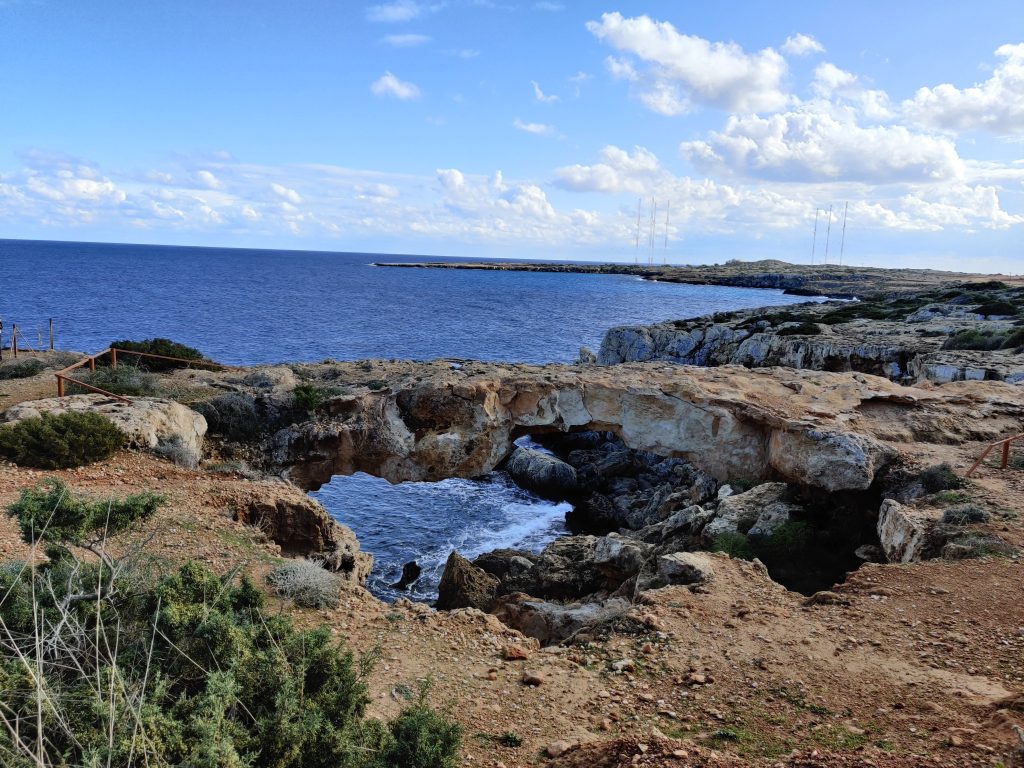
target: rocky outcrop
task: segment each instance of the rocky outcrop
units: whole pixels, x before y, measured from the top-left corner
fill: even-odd
[[[559,501],[575,497],[578,491],[577,474],[574,468],[556,457],[531,449],[517,446],[503,467],[518,485],[532,491],[545,498]]]
[[[534,599],[522,593],[516,593],[499,599],[493,613],[505,624],[537,640],[543,645],[562,642],[581,631],[625,616],[631,607],[628,601],[621,598],[564,604]]]
[[[75,411],[99,413],[117,425],[126,435],[129,447],[156,449],[161,446],[175,444],[194,462],[201,457],[204,437],[207,430],[206,420],[200,414],[176,402],[152,398],[133,398],[128,403],[97,394],[84,394],[24,402],[7,409],[0,417],[1,422],[14,422],[39,416],[44,413],[57,414]]]
[[[437,608],[448,610],[463,608],[474,608],[485,611],[490,610],[495,598],[498,584],[498,580],[457,553],[453,551],[448,558],[438,589]]]
[[[893,453],[884,443],[993,439],[1012,429],[1024,408],[1022,391],[1006,385],[928,390],[900,387],[878,378],[778,369],[750,370],[731,367],[709,369],[651,364],[599,367],[479,365],[472,369],[453,370],[447,363],[408,364],[391,365],[389,388],[334,398],[320,407],[314,419],[279,430],[269,444],[269,464],[306,488],[315,488],[335,475],[363,471],[395,481],[479,476],[501,464],[520,435],[592,430],[612,431],[630,448],[669,458],[684,459],[717,480],[742,479],[755,482],[775,478],[832,491],[866,489]],[[969,409],[977,418],[958,417]]]
[[[359,543],[351,529],[335,521],[320,504],[289,484],[278,483],[254,483],[247,496],[239,498],[237,494],[228,500],[234,519],[259,529],[270,539],[279,545],[284,555],[307,557],[321,561],[327,569],[335,572],[352,583],[363,584],[372,567],[372,555],[361,551]]]
[[[803,511],[803,507],[790,501],[791,490],[785,483],[766,483],[744,493],[730,495],[720,501],[713,520],[706,525],[703,532],[705,539],[709,542],[724,534],[737,532],[749,536],[766,538],[771,535],[779,526],[784,524]]]

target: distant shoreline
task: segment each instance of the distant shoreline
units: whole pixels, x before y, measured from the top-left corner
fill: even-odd
[[[1024,278],[972,273],[961,273],[921,269],[899,269],[830,265],[799,265],[773,260],[752,262],[730,261],[723,265],[704,265],[691,267],[625,264],[586,264],[519,262],[373,262],[373,266],[399,268],[452,269],[467,270],[629,275],[648,280],[696,285],[713,285],[781,290],[789,295],[820,296],[836,299],[862,298],[879,294],[929,289],[966,282],[986,282],[996,280],[1012,285],[1024,285]]]

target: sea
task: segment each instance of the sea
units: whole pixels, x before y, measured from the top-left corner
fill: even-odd
[[[616,325],[649,323],[744,308],[808,301],[773,290],[661,283],[618,275],[375,267],[376,262],[460,261],[454,258],[410,255],[0,240],[0,315],[6,341],[15,322],[23,343],[43,345],[52,318],[57,348],[87,352],[102,350],[113,340],[165,337],[196,347],[212,359],[235,365],[375,358],[425,360],[446,358],[537,363],[573,361],[582,346],[597,350],[605,330]],[[336,478],[313,494],[337,520],[351,527],[376,562],[368,586],[382,598],[435,599],[440,572],[452,549],[470,557],[501,546],[537,551],[563,532],[567,505],[547,502],[518,487],[501,471],[482,478],[393,485],[366,474]],[[408,591],[394,589],[404,563],[415,560],[423,570],[420,580]]]

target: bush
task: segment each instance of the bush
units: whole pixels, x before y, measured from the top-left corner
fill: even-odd
[[[151,517],[164,500],[161,496],[147,492],[128,496],[120,499],[93,500],[74,495],[63,481],[57,478],[46,478],[33,488],[22,491],[18,499],[8,507],[8,514],[17,520],[23,539],[28,543],[34,543],[44,536],[49,540],[82,546],[99,531],[105,536],[113,535],[126,529],[135,522]]]
[[[171,357],[181,358],[198,363],[203,362],[210,362],[196,349],[165,338],[154,338],[141,341],[124,340],[111,342],[110,347],[126,350]],[[151,371],[166,371],[187,366],[188,364],[173,361],[139,357],[138,367]]]
[[[727,532],[716,537],[711,547],[711,551],[716,552],[723,552],[735,559],[753,560],[756,556],[756,554],[748,539],[744,534],[737,532]]]
[[[368,381],[366,385],[369,389],[373,391],[377,391],[383,389],[387,386],[387,382],[383,380],[379,379],[373,379]]]
[[[953,525],[962,526],[974,523],[983,523],[989,521],[989,516],[987,512],[979,506],[972,504],[962,504],[948,508],[944,512],[942,518],[942,523],[949,525]]]
[[[1001,348],[1006,338],[1006,334],[996,333],[989,329],[982,330],[972,329],[966,329],[957,332],[950,336],[942,345],[943,350],[970,350],[989,351]]]
[[[246,578],[220,577],[195,562],[159,578],[105,553],[91,526],[106,519],[87,503],[78,501],[66,508],[60,498],[61,525],[48,527],[45,534],[51,545],[67,545],[76,540],[93,540],[101,559],[84,563],[70,556],[29,567],[18,562],[0,567],[0,721],[0,764],[15,766],[169,766],[309,768],[441,768],[454,767],[461,735],[460,728],[428,707],[422,698],[388,725],[366,718],[368,665],[332,641],[328,629],[297,630],[286,616],[266,615],[262,595]],[[42,497],[28,504],[30,517],[45,508]],[[119,525],[131,523],[131,514],[119,517]],[[45,690],[45,705],[39,705],[38,691]],[[44,493],[63,493],[58,485]]]
[[[816,323],[812,322],[801,322],[795,325],[789,325],[782,328],[777,331],[777,336],[810,335],[819,335],[821,332],[820,326]]]
[[[45,367],[41,360],[35,359],[26,359],[28,360],[14,362],[0,366],[0,380],[8,380],[32,377],[42,372]]]
[[[263,432],[262,421],[253,396],[240,393],[230,393],[193,405],[194,410],[203,415],[211,432],[230,439],[243,441],[256,438]]]
[[[333,393],[323,388],[308,382],[303,382],[296,386],[293,391],[293,404],[295,408],[304,412],[309,413],[313,411],[320,405],[325,402],[331,397]]]
[[[107,418],[97,413],[70,411],[56,415],[47,414],[0,426],[0,455],[18,465],[50,470],[77,467],[108,458],[124,445],[126,435]]]
[[[996,316],[1012,316],[1017,314],[1018,308],[1012,303],[1005,301],[990,301],[982,304],[976,308],[975,313],[986,316],[998,315]]]
[[[300,607],[317,609],[337,607],[339,601],[340,581],[338,576],[324,568],[321,564],[308,560],[296,560],[277,567],[267,575],[267,582],[271,585],[278,596],[292,601]]]
[[[156,454],[168,459],[179,466],[191,469],[198,467],[200,457],[194,448],[186,445],[178,435],[173,435],[170,439],[161,442],[152,450]]]
[[[85,383],[115,394],[130,396],[146,396],[156,394],[157,390],[153,377],[140,367],[121,363],[117,368],[107,367],[99,367],[94,371],[87,371],[83,373],[72,373],[74,377]],[[68,394],[88,393],[90,391],[68,382]]]
[[[924,469],[918,476],[919,481],[928,493],[937,493],[941,491],[958,489],[964,487],[966,481],[955,473],[947,462]]]

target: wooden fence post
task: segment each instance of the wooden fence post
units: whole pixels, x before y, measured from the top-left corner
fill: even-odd
[[[57,375],[57,385],[58,397],[64,397],[64,380],[61,375]]]
[[[1000,463],[1001,469],[1006,469],[1009,463],[1009,459],[1010,441],[1009,441],[1004,442],[1002,447],[1001,464]]]
[[[110,348],[111,367],[116,369],[117,365],[117,348]]]
[[[54,351],[54,327],[53,320],[51,317],[49,320],[49,348],[51,352]]]

